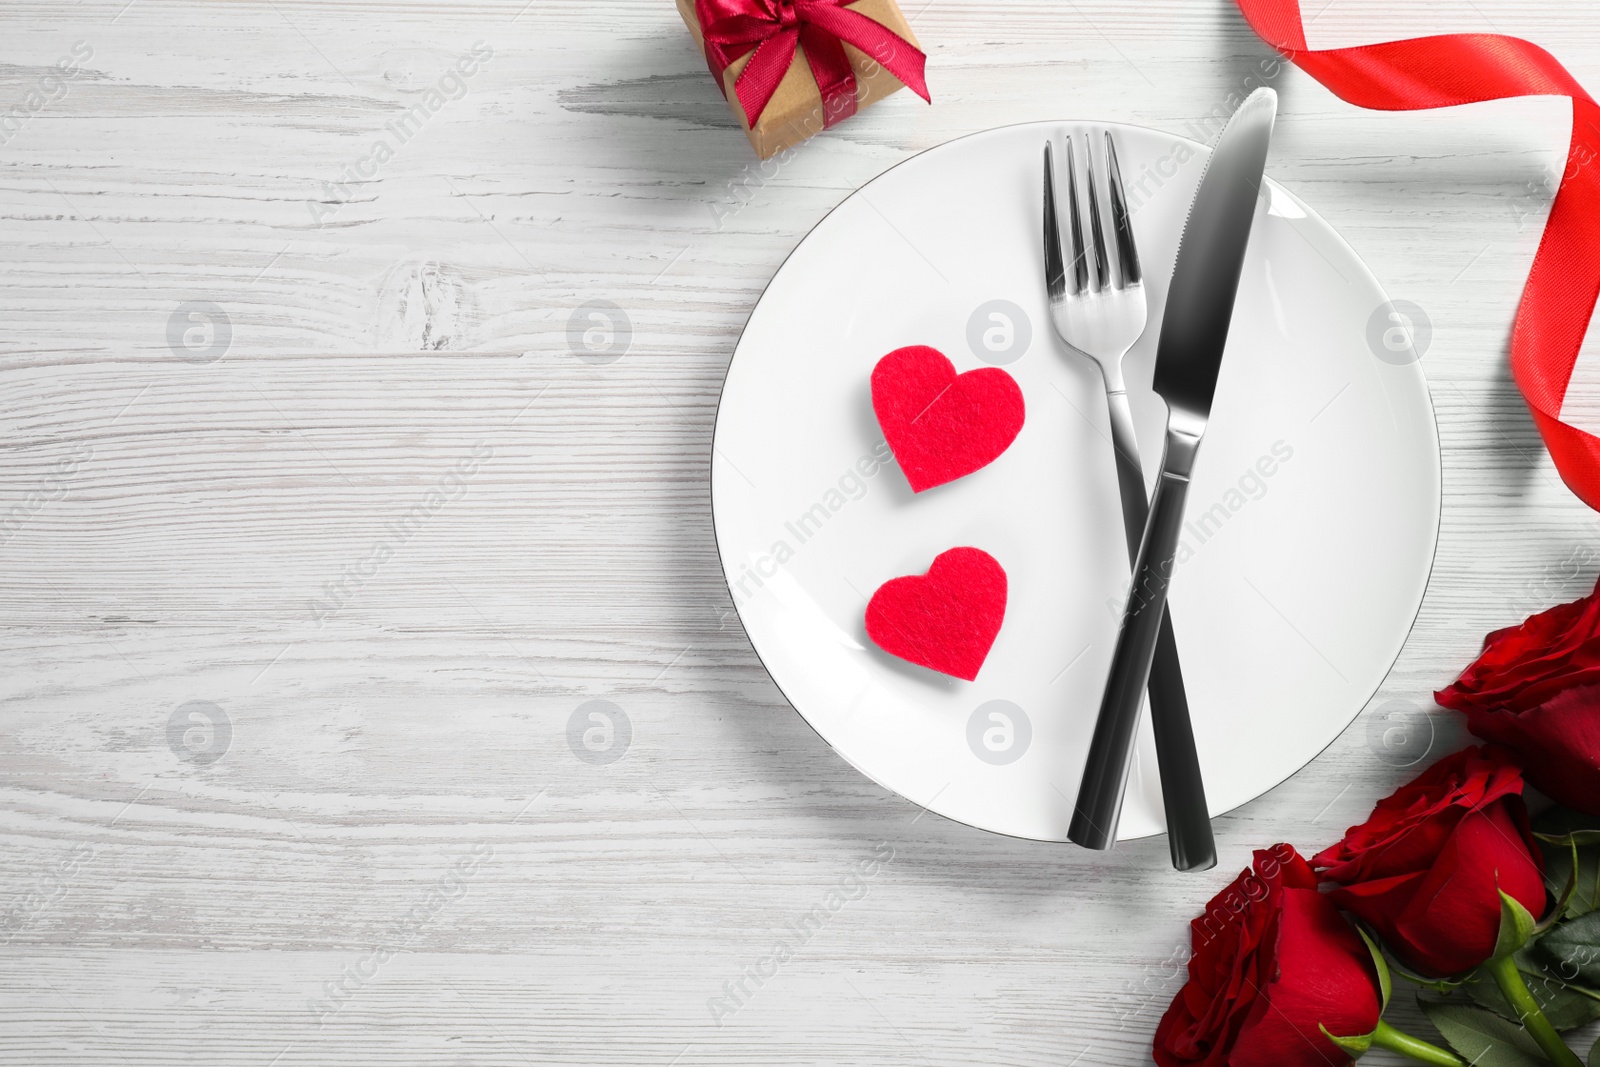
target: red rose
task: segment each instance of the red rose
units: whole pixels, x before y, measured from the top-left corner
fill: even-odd
[[[1503,890],[1538,917],[1544,910],[1545,894],[1541,860],[1528,824],[1519,769],[1493,748],[1465,750],[1443,759],[1378,804],[1366,822],[1347,831],[1344,839],[1311,860],[1336,887],[1329,898],[1378,930],[1396,954],[1418,971],[1435,976],[1459,973],[1482,963],[1492,953],[1500,925],[1501,905],[1497,890]]]
[[[1211,1067],[1322,1067],[1349,1062],[1350,1056],[1329,1041],[1320,1028],[1342,1037],[1372,1033],[1380,1017],[1379,990],[1369,951],[1325,895],[1318,893],[1315,873],[1289,844],[1254,852],[1255,863],[1209,903],[1204,914],[1191,923],[1193,952],[1189,962],[1189,978],[1159,1023],[1154,1040],[1154,1059],[1162,1067],[1201,1064]]]
[[[1591,815],[1600,815],[1600,585],[1594,594],[1530,617],[1522,625],[1490,633],[1480,656],[1454,684],[1434,695],[1439,705],[1466,713],[1472,734],[1511,749],[1521,761],[1532,784],[1558,802]]]

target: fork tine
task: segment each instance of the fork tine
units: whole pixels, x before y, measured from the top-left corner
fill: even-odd
[[[1104,236],[1095,171],[1092,143],[1086,135],[1086,165],[1088,204],[1094,255],[1094,265],[1098,291],[1105,291],[1109,286],[1108,255]]]
[[[1055,189],[1053,153],[1052,144],[1047,139],[1044,148],[1043,217],[1043,243],[1047,293],[1052,302],[1061,299],[1065,293],[1065,266],[1063,258]]]
[[[1122,286],[1138,284],[1143,280],[1126,203],[1123,183],[1114,143],[1110,131],[1106,129],[1105,134],[1109,189],[1111,200],[1112,220],[1118,252],[1119,269]]]
[[[1073,286],[1072,295],[1080,295],[1087,291],[1088,283],[1086,254],[1080,213],[1073,140],[1069,134],[1067,145],[1068,193],[1070,228],[1069,234],[1072,247]]]

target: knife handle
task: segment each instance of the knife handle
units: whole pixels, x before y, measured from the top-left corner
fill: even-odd
[[[1180,871],[1207,870],[1216,864],[1215,843],[1169,610],[1162,619],[1147,689],[1149,696],[1172,865]],[[1108,393],[1108,408],[1130,566],[1136,568],[1139,549],[1150,510],[1126,391],[1112,388]]]
[[[1068,836],[1071,841],[1091,849],[1104,850],[1113,846],[1128,777],[1139,715],[1165,613],[1165,608],[1189,482],[1188,477],[1163,467],[1141,543],[1140,553],[1089,751]]]

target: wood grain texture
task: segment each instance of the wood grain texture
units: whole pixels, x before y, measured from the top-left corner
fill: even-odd
[[[1092,116],[1187,132],[1229,101],[1269,54],[1225,0],[912,0],[906,10],[931,56],[932,108],[901,93],[762,171],[667,0],[83,1],[9,0],[1,14],[0,115],[85,45],[79,72],[0,144],[0,766],[0,1062],[23,1064],[1039,1064],[1144,1062],[1189,918],[1258,845],[1323,845],[1411,772],[1369,745],[1369,725],[1392,700],[1427,708],[1489,630],[1587,589],[1600,565],[1600,528],[1557,479],[1504,366],[1509,325],[1565,153],[1567,106],[1533,99],[1413,115],[1358,112],[1292,69],[1274,79],[1284,104],[1271,170],[1340,229],[1393,294],[1423,306],[1435,329],[1425,360],[1443,443],[1445,502],[1437,561],[1418,623],[1390,678],[1362,717],[1302,774],[1217,823],[1224,870],[1195,878],[1168,871],[1160,839],[1097,854],[994,837],[919,811],[839,760],[786,704],[747,645],[720,576],[709,522],[708,459],[716,396],[737,335],[767,279],[804,232],[855,187],[918,150],[990,125]],[[1334,0],[1311,20],[1313,44],[1490,28],[1547,44],[1588,84],[1600,84],[1600,27],[1583,6],[1531,0],[1448,0],[1412,5]],[[852,899],[729,1016],[713,1001],[881,845],[893,851]],[[604,366],[576,359],[567,340],[572,311],[600,299],[626,311],[632,346]],[[613,701],[632,728],[624,758],[594,766],[568,746],[569,719],[586,700]],[[199,700],[225,717],[232,737],[212,763],[169,740],[173,713]],[[493,54],[405,139],[389,132],[479,41]],[[205,328],[174,348],[171,320],[196,302],[221,308],[231,336],[209,362]],[[1462,743],[1458,723],[1438,715],[1434,751]],[[1600,372],[1574,392],[1600,406]]]

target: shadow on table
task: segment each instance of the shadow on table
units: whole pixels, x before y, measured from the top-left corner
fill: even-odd
[[[606,118],[615,135],[606,139],[607,145],[635,155],[634,164],[645,171],[668,171],[676,181],[698,176],[708,183],[728,178],[755,158],[739,125],[712,78],[703,56],[696,50],[686,29],[673,36],[629,41],[638,53],[599,70],[600,80],[561,89],[556,94],[557,105],[570,114]],[[705,151],[705,139],[691,137],[695,130],[727,131],[716,140],[726,143],[726,149]],[[678,128],[652,130],[626,120],[649,119]]]
[[[1285,114],[1294,95],[1293,80],[1283,76],[1292,64],[1257,35],[1240,12],[1234,0],[1217,0],[1218,30],[1211,38],[1220,50],[1216,60],[1223,73],[1221,107],[1208,116],[1209,124],[1203,130],[1212,139],[1220,133],[1222,124],[1253,90],[1264,86],[1271,87],[1280,95],[1279,115]]]

